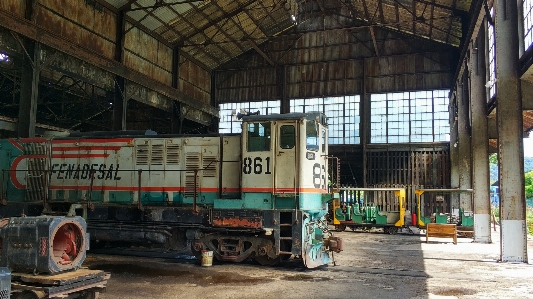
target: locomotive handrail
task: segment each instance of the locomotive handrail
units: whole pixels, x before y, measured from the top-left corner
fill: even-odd
[[[141,211],[143,209],[142,202],[142,171],[159,172],[190,172],[194,173],[193,207],[193,212],[198,214],[197,203],[197,182],[198,172],[206,170],[211,164],[222,162],[217,160],[218,161],[211,161],[206,167],[199,169],[159,169],[155,170],[151,169],[116,169],[115,172],[137,172],[138,176],[138,207]],[[4,186],[6,182],[6,172],[27,172],[27,169],[2,169],[2,174],[0,188],[0,204],[7,204],[7,187]],[[90,181],[89,186],[87,204],[92,205],[92,193],[95,177],[96,169],[89,169],[89,177]],[[47,202],[47,197],[50,192],[50,183],[48,183],[47,190],[47,195],[43,197],[41,201],[24,202],[27,203],[42,203],[44,207]],[[52,176],[54,172],[50,170],[41,170],[48,178],[50,182]],[[224,161],[227,162],[241,162],[239,161]]]

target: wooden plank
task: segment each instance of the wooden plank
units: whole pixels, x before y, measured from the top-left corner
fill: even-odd
[[[12,281],[18,281],[28,283],[37,283],[45,285],[64,285],[79,282],[85,280],[97,278],[105,278],[105,272],[100,270],[91,270],[82,268],[78,270],[69,272],[64,272],[57,274],[52,274],[46,275],[44,274],[38,275],[22,273],[12,273]]]

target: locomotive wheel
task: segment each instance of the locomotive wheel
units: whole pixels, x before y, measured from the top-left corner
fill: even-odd
[[[346,225],[342,225],[342,224],[340,225],[335,225],[335,231],[340,232],[341,232],[345,231],[346,227]]]
[[[266,254],[264,255],[257,255],[253,258],[261,265],[266,266],[271,266],[276,265],[282,261],[288,260],[291,256],[292,255],[279,254],[281,255],[276,256],[276,258],[271,258]],[[283,251],[287,251],[290,249],[291,245],[290,241],[285,240],[281,240],[280,245],[280,250]]]
[[[202,259],[202,254],[201,250],[199,250],[195,249],[195,244],[193,241],[190,246],[191,251],[194,256],[199,260],[201,261]]]
[[[254,258],[260,265],[267,266],[272,266],[277,264],[281,262],[281,255],[279,255],[275,258],[271,258],[267,255],[259,255],[254,257]]]

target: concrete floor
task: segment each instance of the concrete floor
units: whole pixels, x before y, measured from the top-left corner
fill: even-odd
[[[166,254],[149,255],[133,250],[136,256],[121,256],[90,252],[84,266],[112,272],[107,291],[99,296],[103,299],[130,298],[134,299],[165,298],[274,298],[278,299],[301,298],[491,298],[533,298],[533,239],[528,240],[530,264],[499,263],[499,232],[493,232],[493,244],[475,244],[468,238],[458,238],[458,245],[453,245],[450,239],[431,238],[427,245],[423,235],[387,235],[380,233],[349,231],[337,234],[345,239],[345,251],[335,255],[337,265],[312,270],[304,269],[297,261],[289,261],[275,267],[263,267],[251,262],[242,264],[216,263],[211,267],[201,267],[199,262],[182,255]]]

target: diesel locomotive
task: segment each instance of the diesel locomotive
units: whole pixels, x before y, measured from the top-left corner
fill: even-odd
[[[217,260],[239,262],[252,259],[264,265],[272,265],[292,256],[301,259],[306,267],[311,268],[330,263],[333,252],[342,251],[342,240],[332,235],[326,223],[327,204],[332,197],[328,192],[328,168],[327,119],[322,113],[292,113],[273,115],[247,115],[242,117],[242,134],[174,135],[141,135],[130,132],[94,132],[90,134],[78,133],[52,138],[25,138],[0,140],[0,168],[2,172],[0,217],[65,213],[82,215],[87,219],[88,231],[93,242],[140,242],[146,244],[159,244],[166,249],[177,249],[187,245],[198,258],[204,250],[212,251]]]

